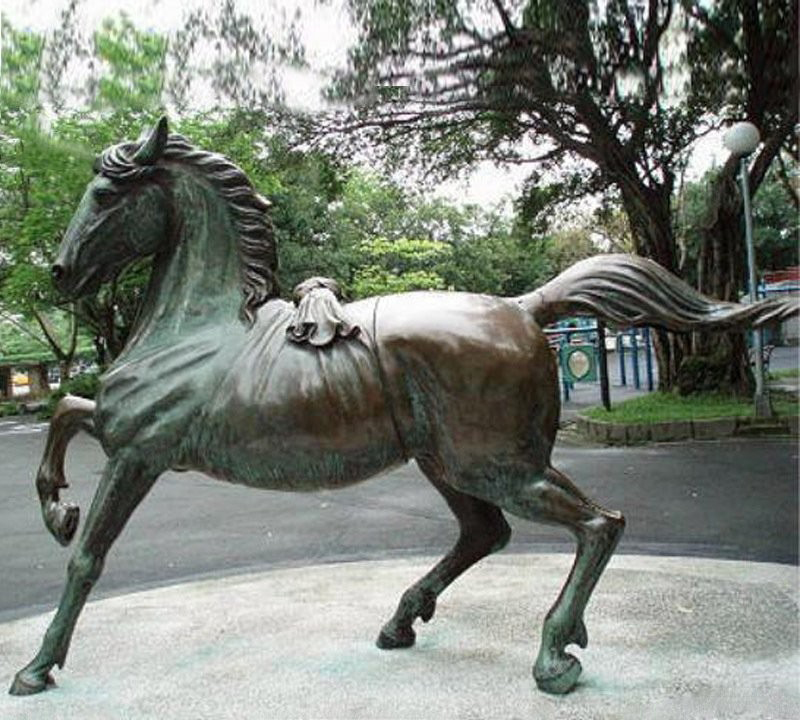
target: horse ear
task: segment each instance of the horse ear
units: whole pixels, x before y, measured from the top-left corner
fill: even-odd
[[[151,165],[158,161],[163,154],[167,142],[169,131],[167,117],[163,115],[156,125],[150,130],[139,149],[132,159],[134,163],[141,165]]]

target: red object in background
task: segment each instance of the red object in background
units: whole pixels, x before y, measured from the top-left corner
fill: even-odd
[[[795,266],[780,270],[763,272],[763,281],[767,284],[774,284],[787,282],[800,283],[800,266]]]

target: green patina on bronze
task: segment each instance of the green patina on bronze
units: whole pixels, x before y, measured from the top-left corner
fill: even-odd
[[[415,642],[414,621],[433,617],[437,596],[474,562],[506,545],[511,532],[502,512],[567,527],[578,540],[574,567],[545,621],[533,674],[541,690],[561,694],[575,687],[582,665],[565,647],[588,644],[583,610],[624,529],[623,515],[600,508],[549,463],[560,416],[556,364],[540,325],[569,314],[590,313],[623,325],[652,324],[675,330],[716,329],[782,319],[797,308],[771,301],[747,307],[705,299],[650,261],[622,255],[599,256],[579,263],[536,292],[508,299],[461,293],[420,292],[364,300],[341,307],[331,281],[315,278],[299,287],[295,305],[277,298],[276,251],[265,203],[239,169],[220,156],[195,148],[183,136],[170,135],[164,118],[142,140],[106,149],[64,239],[53,272],[57,287],[70,299],[91,292],[136,258],[154,255],[153,271],[138,323],[124,351],[103,378],[96,403],[67,396],[56,409],[36,482],[45,524],[60,543],[69,544],[78,526],[78,507],[62,500],[65,446],[80,429],[94,434],[109,457],[70,564],[62,598],[36,657],[16,674],[11,693],[32,694],[52,684],[51,667],[63,666],[75,624],[110,548],[138,504],[165,470],[197,470],[219,479],[259,488],[304,491],[347,486],[413,457],[459,519],[460,535],[454,547],[430,572],[406,590],[378,638],[380,648],[408,647]]]

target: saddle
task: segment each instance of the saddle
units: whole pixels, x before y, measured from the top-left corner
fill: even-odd
[[[350,319],[341,304],[342,295],[337,282],[333,279],[321,277],[311,277],[298,284],[293,290],[294,311],[286,330],[287,339],[298,344],[308,344],[315,347],[325,347],[340,339],[356,338],[362,329]]]

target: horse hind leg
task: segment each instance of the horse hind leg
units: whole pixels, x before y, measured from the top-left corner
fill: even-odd
[[[533,670],[534,677],[539,688],[545,692],[563,694],[573,689],[581,672],[580,661],[565,650],[568,645],[575,644],[585,648],[588,642],[583,613],[593,591],[624,530],[625,520],[620,513],[604,509],[590,500],[563,474],[551,467],[538,474],[527,469],[506,472],[486,489],[490,496],[496,493],[503,496],[497,503],[505,510],[526,519],[565,526],[577,537],[577,552],[573,566],[557,600],[548,613],[544,622],[540,648]]]
[[[67,580],[57,611],[46,632],[41,647],[32,661],[17,673],[10,689],[11,695],[30,695],[41,691],[54,684],[50,671],[55,664],[63,668],[72,635],[80,613],[93,586],[101,574],[107,552],[136,508],[155,482],[157,475],[146,472],[121,460],[112,460],[107,464],[94,498],[81,537],[68,566]]]
[[[483,557],[506,546],[511,534],[511,530],[500,510],[493,504],[458,491],[445,482],[443,470],[436,461],[429,459],[418,459],[418,464],[426,476],[443,497],[458,520],[461,534],[452,549],[425,575],[404,592],[393,616],[383,627],[377,640],[377,646],[382,649],[391,649],[409,647],[415,643],[415,632],[412,626],[417,617],[428,623],[435,611],[437,597],[460,575]]]
[[[62,546],[68,545],[74,537],[79,521],[79,507],[73,503],[61,500],[59,491],[68,487],[64,472],[64,463],[67,445],[81,429],[94,435],[93,416],[95,408],[95,402],[82,398],[68,395],[59,401],[50,423],[44,453],[36,477],[36,486],[44,522],[49,531]]]

